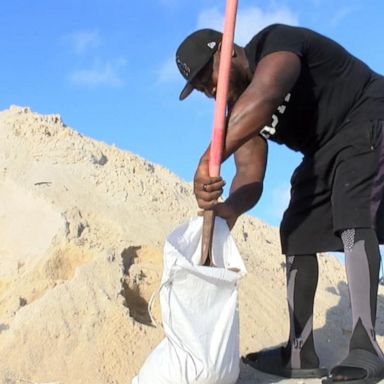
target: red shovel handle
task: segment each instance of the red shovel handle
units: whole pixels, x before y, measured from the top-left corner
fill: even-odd
[[[209,163],[209,172],[210,176],[219,176],[223,149],[226,119],[226,114],[229,80],[230,75],[236,17],[237,7],[237,0],[227,0],[224,21],[223,39],[221,47],[220,60],[213,124]],[[214,227],[214,215],[212,209],[204,212],[202,243],[202,255],[201,260],[203,265],[211,265],[212,261],[210,256],[212,244],[212,239]]]

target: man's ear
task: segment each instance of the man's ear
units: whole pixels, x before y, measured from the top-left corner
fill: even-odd
[[[237,57],[237,52],[236,47],[237,46],[233,45],[232,53],[232,57]]]
[[[213,56],[213,70],[218,70],[220,61],[221,51],[221,42],[219,42],[218,45],[218,47],[216,51]]]
[[[233,45],[232,52],[232,57],[236,57],[237,55],[236,49],[235,45]],[[218,51],[220,55],[222,44],[221,40],[218,44],[217,53]]]

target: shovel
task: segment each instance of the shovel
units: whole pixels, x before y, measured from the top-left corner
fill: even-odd
[[[227,110],[227,99],[233,47],[237,7],[237,0],[227,0],[224,21],[223,40],[222,40],[217,88],[214,115],[212,135],[209,160],[209,176],[214,177],[219,176],[224,142]],[[201,255],[201,264],[213,266],[211,254],[215,215],[213,210],[205,210],[203,216],[202,244]]]

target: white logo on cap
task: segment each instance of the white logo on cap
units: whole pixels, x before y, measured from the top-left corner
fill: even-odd
[[[214,41],[210,42],[206,45],[210,48],[213,49],[214,49],[216,45],[216,42]]]

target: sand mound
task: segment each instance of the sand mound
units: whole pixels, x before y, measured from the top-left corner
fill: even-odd
[[[197,213],[191,186],[160,166],[152,164],[139,157],[84,137],[66,126],[58,115],[44,116],[33,113],[27,108],[12,107],[0,113],[0,198],[5,203],[0,206],[0,231],[2,240],[0,246],[0,383],[77,383],[110,384],[129,383],[149,353],[163,337],[162,330],[153,326],[147,310],[148,300],[158,286],[161,275],[162,247],[167,234],[177,225]],[[245,215],[236,225],[234,235],[249,272],[242,282],[240,296],[241,330],[241,353],[281,343],[287,336],[287,310],[285,302],[285,260],[280,254],[277,230]],[[328,366],[336,362],[345,353],[350,329],[349,318],[350,312],[343,268],[332,255],[320,258],[321,277],[316,302],[315,335],[322,362]],[[259,375],[243,365],[239,383],[272,382],[271,376]],[[378,339],[381,343],[384,332],[383,299],[379,299]],[[159,308],[155,306],[154,315],[159,320]]]

